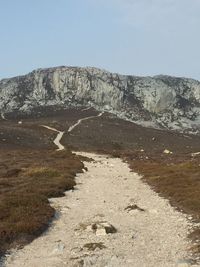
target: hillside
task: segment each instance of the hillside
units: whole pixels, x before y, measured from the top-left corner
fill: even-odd
[[[3,117],[5,113],[15,112],[24,113],[30,113],[39,107],[55,106],[64,109],[70,107],[93,107],[101,111],[107,111],[116,115],[120,118],[130,120],[142,125],[157,128],[164,128],[197,133],[200,127],[200,82],[192,79],[180,78],[160,75],[153,77],[139,77],[127,75],[121,75],[94,68],[62,67],[55,67],[57,68],[39,69],[34,71],[26,75],[7,79],[0,80],[0,110]]]
[[[26,75],[0,81],[0,188],[1,196],[0,215],[1,219],[0,236],[0,256],[7,255],[0,263],[7,262],[7,266],[19,266],[25,261],[39,261],[39,266],[44,266],[42,260],[34,256],[33,251],[45,243],[52,252],[59,251],[56,260],[61,261],[60,255],[67,255],[67,264],[78,260],[81,264],[91,260],[95,262],[108,259],[112,255],[117,262],[116,266],[137,266],[151,262],[151,266],[158,266],[157,261],[163,266],[181,262],[197,263],[200,258],[199,232],[200,212],[199,184],[200,148],[199,136],[200,124],[200,82],[190,79],[165,76],[147,77],[125,76],[93,68],[59,67],[36,70]],[[84,242],[80,241],[85,233],[80,231],[79,249],[81,253],[71,252],[75,248],[77,227],[88,221],[96,223],[93,219],[100,211],[105,217],[107,223],[114,223],[118,232],[109,239],[95,237],[94,232],[86,233]],[[10,249],[21,248],[33,240],[31,254],[27,245],[20,256],[15,258]],[[52,226],[62,223],[60,219],[64,213],[66,240],[62,239],[63,227],[51,233]],[[119,248],[120,257],[115,258],[110,245],[115,239],[117,242],[115,251]],[[140,237],[129,236],[133,226],[132,217]],[[134,263],[135,255],[129,256],[134,241],[138,244],[134,246],[138,261]],[[146,248],[152,247],[151,253],[141,253],[144,242]],[[120,252],[123,236],[127,237],[124,244],[126,251]],[[125,210],[130,206],[137,209],[133,213]],[[71,250],[67,249],[65,242],[70,239]],[[54,247],[54,241],[50,242],[52,233],[52,240],[62,240]],[[51,256],[43,259],[54,264]],[[69,222],[70,214],[74,216],[72,226]],[[124,228],[118,222],[121,215]],[[45,239],[41,234],[48,228]],[[65,206],[66,199],[71,201]],[[89,253],[85,259],[85,251]],[[60,196],[65,198],[54,199]],[[109,255],[104,258],[105,252]],[[111,215],[116,213],[116,218]],[[70,200],[69,195],[74,196]],[[115,198],[116,204],[112,204]],[[40,249],[42,256],[44,251]]]

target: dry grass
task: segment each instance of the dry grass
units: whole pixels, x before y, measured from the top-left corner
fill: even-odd
[[[64,151],[59,153],[49,150],[25,150],[10,150],[2,151],[0,161],[0,218],[1,222],[0,227],[0,252],[3,253],[7,249],[16,246],[24,245],[43,232],[47,227],[51,218],[54,216],[54,210],[49,204],[48,198],[62,196],[64,191],[71,189],[75,186],[74,176],[77,172],[81,172],[84,166],[77,156],[73,155],[70,151]]]
[[[147,162],[135,161],[131,163],[131,168],[143,175],[145,180],[159,193],[168,198],[172,204],[177,206],[181,211],[182,209],[185,213],[192,214],[196,219],[200,219],[200,167],[196,162],[188,161],[180,163],[175,163],[165,164],[154,162]]]

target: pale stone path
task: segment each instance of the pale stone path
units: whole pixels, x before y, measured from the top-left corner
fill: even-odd
[[[81,154],[92,158],[96,161],[85,164],[89,171],[78,175],[76,179],[77,185],[74,191],[66,192],[65,197],[52,199],[50,200],[52,205],[57,211],[57,215],[48,231],[21,250],[14,252],[5,260],[5,267],[70,267],[81,266],[88,267],[92,266],[99,267],[156,267],[189,266],[184,262],[188,259],[187,250],[190,244],[186,237],[189,226],[186,217],[182,214],[176,211],[169,205],[168,201],[159,197],[156,193],[151,190],[149,186],[143,183],[138,175],[130,171],[127,164],[118,159],[96,154],[81,153]],[[91,229],[91,224],[102,221],[107,222],[111,224],[117,229],[117,233],[109,234],[105,235],[104,231],[97,234]],[[88,243],[96,243],[103,249],[97,249],[93,251],[88,250]],[[137,205],[141,210],[135,209],[131,210],[125,209],[131,205]]]
[[[57,151],[61,151],[65,149],[65,148],[60,142],[65,132],[57,130],[57,129],[44,125],[40,125],[43,127],[47,129],[58,133],[56,137],[53,142],[58,148],[57,147]]]
[[[1,117],[3,120],[7,120],[5,117],[4,113],[1,113]]]
[[[41,125],[41,127],[43,127],[47,129],[58,133],[56,137],[53,141],[54,144],[58,147],[57,150],[57,151],[61,151],[65,149],[65,148],[60,142],[65,132],[64,131],[60,131],[55,128],[44,125]],[[102,116],[104,112],[103,112],[99,113],[99,114],[95,116],[91,116],[80,119],[73,125],[69,127],[68,132],[69,133],[71,133],[78,125],[84,121],[94,118],[100,117]]]
[[[68,131],[69,133],[73,131],[71,130],[74,130],[78,125],[84,121],[94,118],[100,117],[105,113],[103,112],[99,113],[99,114],[95,116],[91,116],[80,119],[73,125],[69,127]]]

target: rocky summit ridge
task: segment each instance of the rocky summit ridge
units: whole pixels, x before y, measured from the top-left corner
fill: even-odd
[[[200,130],[200,82],[194,79],[180,78],[162,75],[151,77],[142,77],[127,75],[122,75],[95,68],[88,67],[84,68],[76,67],[67,67],[64,66],[60,67],[41,69],[35,70],[26,75],[7,79],[0,80],[0,111],[2,114],[16,111],[30,113],[32,109],[42,106],[59,106],[65,108],[74,106],[93,107],[101,111],[107,111],[116,114],[119,118],[127,119],[146,126],[156,127],[197,132]]]

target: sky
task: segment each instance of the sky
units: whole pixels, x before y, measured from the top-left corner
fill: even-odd
[[[200,80],[200,0],[0,0],[0,79],[25,74],[37,68],[60,66],[92,66],[123,74],[140,75],[155,75],[162,74],[189,77]]]

